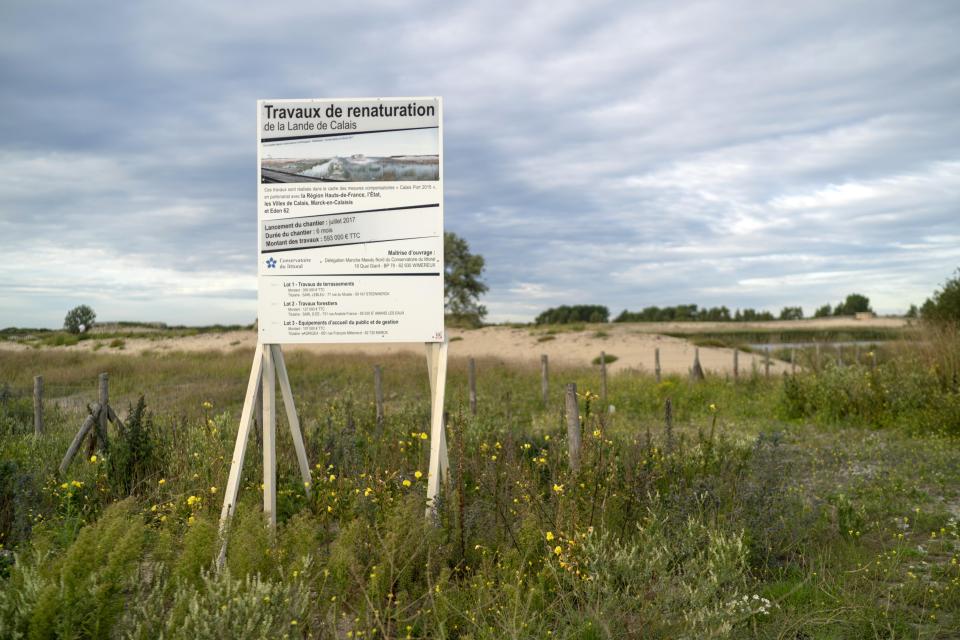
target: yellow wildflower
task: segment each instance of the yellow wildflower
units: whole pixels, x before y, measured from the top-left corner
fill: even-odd
[[[405,487],[410,487],[411,485],[411,483],[409,479],[405,479],[402,481],[402,485]]]
[[[417,480],[418,479],[422,478],[423,475],[421,471],[417,470],[414,472],[414,476]]]
[[[556,538],[555,537],[552,531],[547,531],[545,536],[547,541],[552,541]]]

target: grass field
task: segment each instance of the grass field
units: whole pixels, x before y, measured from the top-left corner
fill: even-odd
[[[82,353],[53,349],[0,352],[0,533],[4,547],[0,583],[0,638],[677,638],[948,638],[960,635],[960,398],[956,333],[931,337],[928,349],[892,354],[876,367],[825,365],[820,372],[781,377],[710,378],[702,382],[625,373],[610,378],[608,408],[600,405],[597,369],[551,369],[551,402],[541,405],[539,367],[478,360],[478,415],[468,414],[465,359],[450,362],[448,435],[453,481],[444,490],[437,524],[423,519],[428,449],[428,386],[423,356],[325,358],[306,352],[290,352],[287,361],[315,475],[310,498],[299,478],[290,438],[279,424],[279,526],[274,538],[261,519],[259,450],[250,444],[224,573],[210,572],[217,546],[217,521],[251,355],[250,351],[126,355],[116,349]],[[96,391],[96,375],[109,371],[112,402],[127,425],[123,433],[112,431],[109,451],[80,455],[63,478],[55,470]],[[584,448],[580,474],[570,472],[560,390],[566,381],[579,385]],[[34,437],[29,392],[35,374],[45,375],[47,434]],[[387,419],[375,422],[372,368],[383,366]],[[672,404],[672,425],[663,420],[666,399]],[[147,408],[127,413],[143,394]]]

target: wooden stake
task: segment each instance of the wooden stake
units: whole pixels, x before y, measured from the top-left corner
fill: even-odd
[[[108,448],[109,444],[107,433],[108,413],[105,409],[108,405],[109,400],[108,379],[108,373],[101,373],[98,377],[98,387],[99,405],[101,410],[97,412],[97,418],[89,442],[89,454],[92,456],[97,450],[104,450]]]
[[[448,475],[449,464],[446,460],[446,439],[444,433],[444,404],[448,345],[446,341],[440,343],[427,343],[428,358],[431,362],[430,373],[432,383],[431,429],[431,445],[428,471],[426,515],[433,520],[436,516],[436,506],[435,501],[439,493],[441,477]]]
[[[258,344],[256,348],[243,406],[227,483],[224,494],[224,501],[221,512],[219,527],[221,546],[217,561],[217,569],[223,568],[225,560],[227,541],[227,525],[234,512],[237,499],[245,454],[253,421],[253,414],[262,382],[263,354],[263,346]]]
[[[264,514],[271,532],[275,532],[277,523],[276,502],[276,412],[275,365],[272,350],[269,345],[263,350],[262,384],[263,390],[263,503]]]
[[[575,383],[566,384],[565,399],[566,416],[567,422],[568,448],[571,469],[574,473],[578,473],[580,468],[581,430],[580,424],[579,407],[577,397],[577,388]]]
[[[796,370],[796,348],[791,348],[790,356],[791,368],[791,374],[795,374]]]
[[[85,420],[69,446],[67,451],[59,467],[60,476],[64,474],[78,451],[84,439],[93,428],[99,418],[101,410],[99,403],[95,403],[90,409],[90,414]]]
[[[376,420],[378,427],[382,425],[384,418],[383,396],[382,377],[382,368],[377,364],[374,368],[374,386],[376,410]]]
[[[477,401],[476,378],[476,367],[474,358],[470,357],[468,361],[468,372],[469,394],[469,399],[471,414],[475,416],[477,415]]]
[[[736,349],[734,349],[733,354],[733,376],[735,380],[739,378],[739,351]]]
[[[305,450],[305,444],[303,438],[284,359],[280,345],[270,345],[272,353],[289,426],[306,494],[309,498],[311,493],[312,481],[311,473]]]
[[[661,372],[660,353],[660,348],[656,346],[654,354],[654,367],[656,380],[658,383],[661,382]]]
[[[765,378],[769,378],[770,374],[770,367],[771,363],[770,356],[770,348],[765,346],[764,353],[764,358]]]
[[[607,403],[607,379],[606,356],[603,350],[600,357],[601,388],[601,401],[604,408],[604,412],[606,411]]]
[[[545,354],[541,354],[541,388],[542,402],[545,408],[548,406],[548,391],[549,387],[548,376],[548,356]]]
[[[44,431],[43,410],[43,377],[38,375],[34,377],[33,401],[34,417],[34,432],[37,436],[42,435]]]
[[[694,361],[691,370],[691,378],[694,380],[704,380],[704,374],[699,358],[699,348],[695,347],[694,357]]]
[[[438,357],[433,346],[440,343],[425,343],[428,374],[428,378],[431,392],[431,412],[433,408],[436,393],[437,381],[437,365],[436,361]],[[440,473],[445,483],[449,478],[449,464],[444,422],[441,432]]]

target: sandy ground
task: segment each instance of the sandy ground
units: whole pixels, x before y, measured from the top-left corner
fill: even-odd
[[[661,368],[664,373],[687,374],[693,362],[695,347],[687,340],[665,336],[658,332],[690,332],[786,329],[894,328],[904,326],[904,319],[882,318],[856,321],[845,317],[814,320],[750,323],[651,323],[592,325],[581,331],[556,333],[548,340],[544,330],[532,327],[520,328],[497,326],[474,330],[448,329],[451,357],[493,358],[514,362],[524,362],[536,366],[544,353],[552,364],[562,366],[586,366],[603,351],[616,356],[618,361],[607,366],[611,373],[630,369],[650,372],[654,370],[655,350],[659,348]],[[156,352],[252,349],[257,342],[254,331],[233,331],[176,338],[127,338],[122,353],[137,355],[149,350]],[[359,352],[372,355],[408,352],[423,353],[423,344],[387,343],[382,344],[314,345],[287,345],[284,350],[302,349],[321,354],[340,355]],[[733,367],[733,349],[701,347],[699,351],[700,362],[705,371],[720,374],[732,373]],[[738,357],[741,372],[749,372],[754,364],[763,372],[763,355],[741,352]],[[89,340],[71,347],[45,347],[72,350],[91,350],[97,341]],[[790,363],[773,360],[770,373],[777,374],[790,369]],[[0,348],[25,348],[10,342],[0,342]],[[113,353],[119,352],[107,346],[105,340],[102,352]]]

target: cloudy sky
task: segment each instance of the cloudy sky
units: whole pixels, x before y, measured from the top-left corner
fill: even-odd
[[[486,258],[491,320],[528,320],[549,305],[603,303],[613,311],[683,303],[778,309],[799,303],[807,312],[854,291],[868,295],[879,312],[900,312],[924,299],[960,265],[960,2],[685,2],[357,2],[349,3],[127,2],[4,0],[0,16],[0,326],[60,326],[67,308],[87,302],[106,320],[159,320],[174,324],[249,323],[256,316],[255,99],[439,94],[444,97],[446,224]]]

